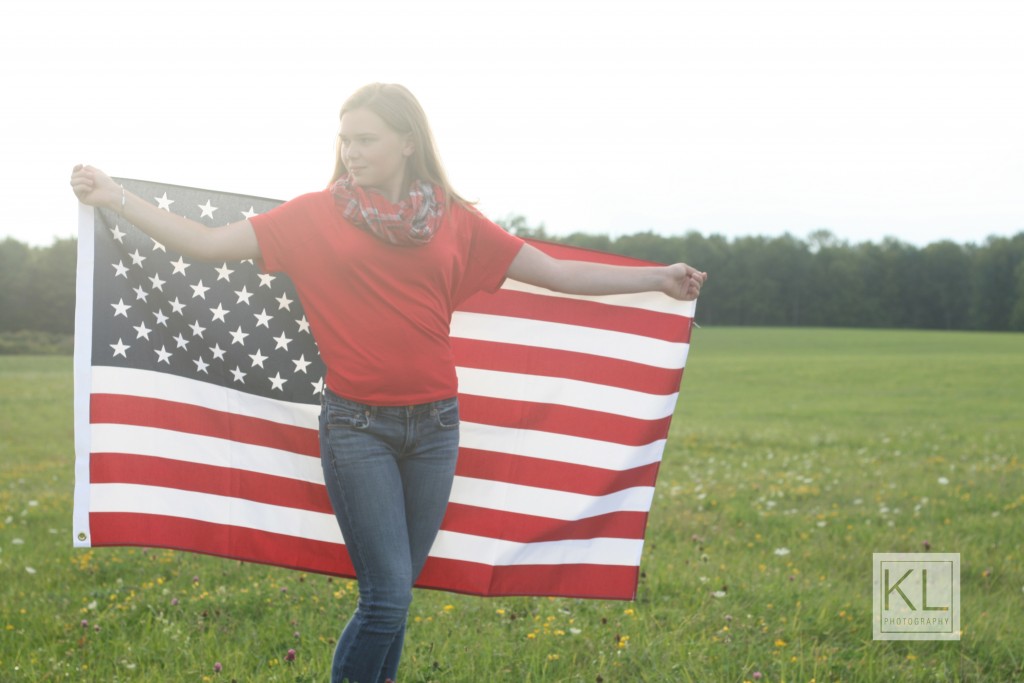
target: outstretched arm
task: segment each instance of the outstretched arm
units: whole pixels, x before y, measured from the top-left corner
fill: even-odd
[[[106,208],[120,215],[158,242],[186,256],[202,261],[211,261],[255,259],[261,256],[254,230],[248,220],[239,221],[220,228],[210,228],[198,222],[164,211],[122,188],[103,172],[90,166],[76,165],[73,170],[70,183],[79,201],[90,206]]]
[[[635,267],[556,259],[529,244],[525,244],[510,265],[507,273],[508,277],[526,283],[569,294],[594,295],[618,294],[651,291],[660,291],[676,299],[685,300],[696,299],[708,275],[682,263],[665,266]]]

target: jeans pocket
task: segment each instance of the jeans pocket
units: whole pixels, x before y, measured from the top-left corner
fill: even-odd
[[[460,421],[458,403],[457,399],[454,398],[449,400],[437,403],[433,410],[433,415],[438,426],[442,429],[458,429]]]
[[[372,414],[370,407],[347,401],[343,403],[329,399],[326,405],[326,425],[328,429],[346,429],[367,430],[371,424]]]

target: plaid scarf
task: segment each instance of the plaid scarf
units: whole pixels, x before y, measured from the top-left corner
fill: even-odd
[[[445,202],[443,193],[439,187],[422,180],[414,181],[406,198],[395,204],[375,190],[366,190],[354,184],[350,176],[345,176],[334,183],[330,189],[336,204],[342,210],[344,218],[357,227],[371,233],[383,241],[396,246],[422,246],[430,241],[440,225]]]

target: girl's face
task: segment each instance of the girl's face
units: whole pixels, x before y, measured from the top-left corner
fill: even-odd
[[[376,189],[394,202],[398,201],[404,188],[407,161],[414,151],[411,136],[398,133],[373,112],[363,107],[346,112],[341,118],[340,141],[340,152],[342,160],[357,185],[367,189]]]

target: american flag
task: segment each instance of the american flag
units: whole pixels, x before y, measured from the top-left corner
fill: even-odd
[[[195,263],[163,247],[114,214],[82,205],[80,215],[75,364],[76,471],[73,543],[80,547],[127,545],[173,548],[336,575],[355,575],[324,488],[318,457],[317,418],[325,373],[300,302],[287,276],[262,273],[254,262]],[[453,316],[451,331],[460,381],[461,437],[458,465],[447,514],[418,586],[479,595],[549,595],[628,599],[635,596],[647,517],[687,355],[694,304],[655,294],[584,297],[558,294],[509,280],[498,293],[474,295]],[[124,187],[163,208],[214,227],[258,214],[280,203],[274,200],[126,179]],[[537,241],[534,245],[560,258],[638,265],[639,261]]]

